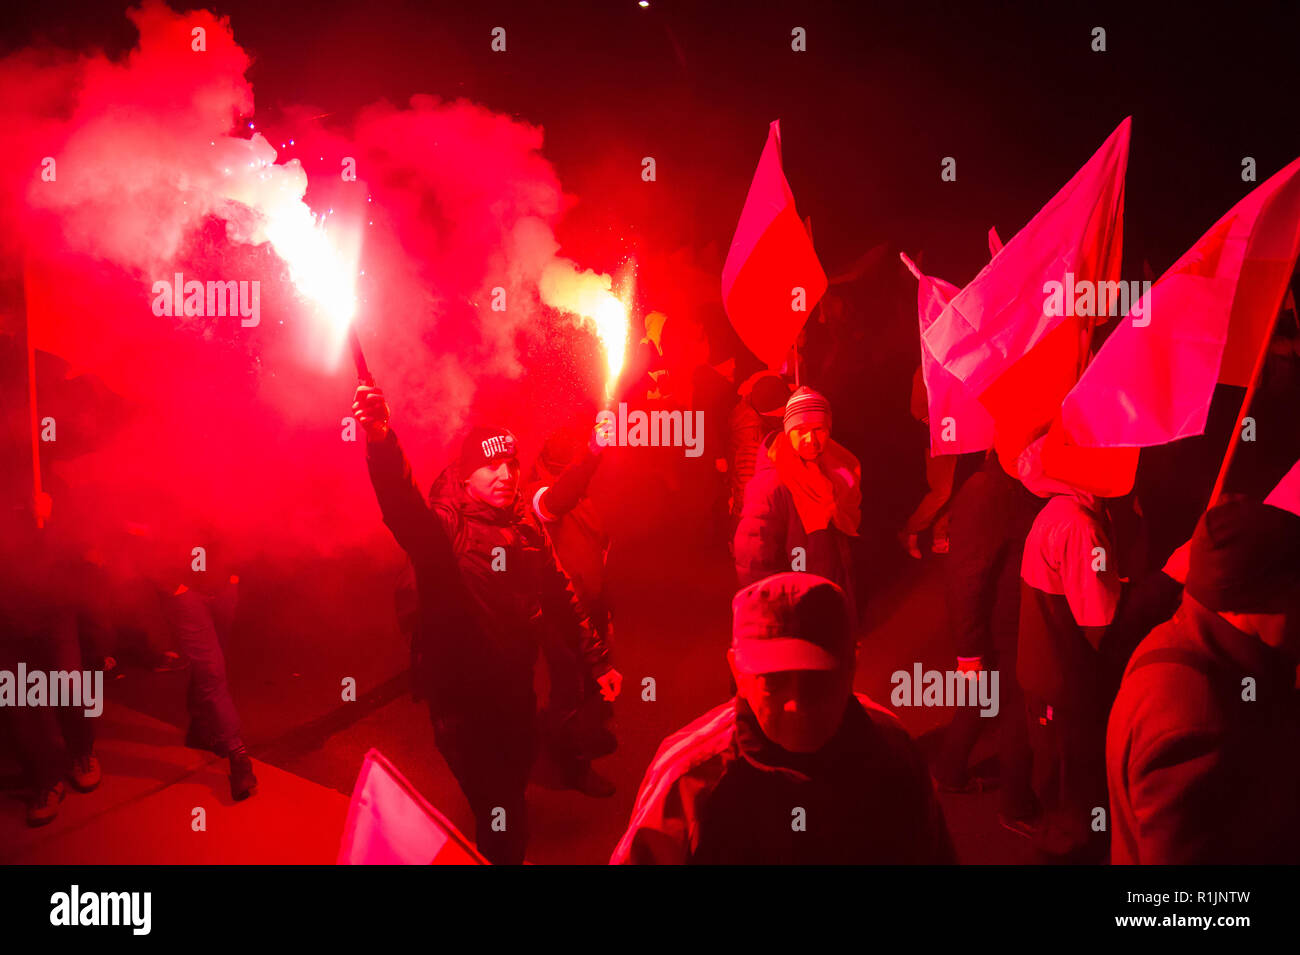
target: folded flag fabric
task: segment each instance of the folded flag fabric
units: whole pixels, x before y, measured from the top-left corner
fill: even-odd
[[[956,454],[987,450],[993,445],[994,425],[988,411],[972,396],[958,380],[936,361],[925,342],[925,332],[959,290],[955,285],[939,278],[923,274],[910,258],[900,252],[900,258],[918,280],[918,314],[921,339],[921,367],[926,391],[931,455]]]
[[[354,789],[339,850],[338,864],[386,865],[425,864],[454,865],[482,865],[487,863],[456,828],[424,798],[378,750],[372,748],[366,755]]]
[[[1130,136],[1130,119],[1125,118],[1093,156],[1024,228],[1014,235],[970,284],[956,294],[923,336],[934,357],[982,403],[996,422],[999,456],[1011,462],[1028,443],[1046,430],[1083,366],[1095,317],[1049,307],[1048,283],[1112,281],[1118,279],[1122,242],[1124,187]]]

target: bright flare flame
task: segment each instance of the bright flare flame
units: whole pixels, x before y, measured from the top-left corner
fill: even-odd
[[[609,275],[596,273],[590,270],[579,272],[575,264],[566,259],[558,259],[544,269],[539,285],[542,300],[549,306],[580,316],[591,323],[605,353],[606,363],[605,398],[610,398],[624,364],[629,327],[628,311],[622,300],[611,291],[612,280]]]
[[[597,335],[601,342],[606,355],[607,373],[605,386],[606,398],[611,397],[612,390],[622,370],[625,359],[626,344],[628,332],[628,319],[627,310],[623,302],[610,293],[596,308],[596,313],[591,317],[595,325]]]
[[[304,201],[308,183],[306,174],[297,158],[283,164],[275,164],[276,150],[257,132],[249,140],[229,139],[223,144],[230,154],[222,158],[227,175],[222,195],[254,211],[255,217],[241,234],[241,240],[256,244],[269,240],[277,255],[286,263],[292,283],[327,325],[329,341],[323,341],[328,356],[336,359],[357,308],[355,287],[359,254],[360,233],[349,229],[326,231],[325,216],[316,216]]]
[[[356,299],[354,285],[354,264],[334,243],[326,231],[323,218],[315,217],[305,205],[300,204],[267,221],[266,233],[276,252],[288,266],[290,278],[300,294],[311,302],[328,321],[337,338],[341,341],[356,311]]]

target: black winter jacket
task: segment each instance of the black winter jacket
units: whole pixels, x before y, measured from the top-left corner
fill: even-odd
[[[419,600],[419,612],[412,643],[413,668],[417,691],[427,695],[440,710],[490,707],[504,695],[531,694],[533,671],[543,622],[573,640],[595,678],[611,669],[608,648],[593,628],[537,519],[518,497],[510,508],[494,508],[470,498],[448,468],[435,480],[426,505],[395,434],[391,430],[384,440],[367,444],[367,464],[385,523],[411,559]]]

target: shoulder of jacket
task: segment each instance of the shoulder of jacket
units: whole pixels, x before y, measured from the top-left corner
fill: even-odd
[[[1112,716],[1129,738],[1132,750],[1136,753],[1147,749],[1161,740],[1175,737],[1218,733],[1221,729],[1220,699],[1207,675],[1194,667],[1176,661],[1151,661],[1125,673],[1112,708]],[[1130,667],[1148,653],[1179,647],[1168,622],[1156,629],[1140,643],[1130,659]]]
[[[722,756],[729,747],[735,731],[735,700],[730,700],[698,718],[663,740],[646,773],[645,785],[658,784],[664,787],[693,772],[712,759]]]
[[[854,696],[872,722],[875,729],[879,731],[888,744],[897,749],[910,751],[916,744],[898,716],[888,708],[872,700],[864,694],[855,692]]]

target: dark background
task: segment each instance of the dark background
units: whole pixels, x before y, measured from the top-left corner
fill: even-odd
[[[578,202],[561,233],[567,253],[586,260],[611,241],[630,237],[669,248],[717,242],[724,255],[770,120],[781,119],[786,170],[802,214],[813,216],[818,250],[831,271],[886,238],[913,253],[924,250],[927,267],[961,285],[986,261],[984,234],[994,224],[1008,240],[1128,114],[1135,117],[1126,196],[1125,276],[1136,278],[1145,258],[1159,274],[1247,189],[1240,176],[1242,157],[1256,158],[1260,182],[1300,152],[1296,114],[1298,9],[1295,3],[1151,4],[863,4],[808,2],[691,2],[616,0],[600,3],[266,3],[253,1],[195,4],[231,17],[237,39],[251,54],[259,117],[273,116],[279,104],[318,103],[322,112],[346,113],[383,97],[401,105],[415,92],[470,99],[546,128],[546,153]],[[4,50],[42,39],[72,47],[129,48],[135,32],[117,3],[40,3],[9,9],[3,29]],[[490,52],[490,31],[497,25],[507,30],[507,53]],[[658,184],[639,180],[643,156],[657,159]],[[790,51],[790,30],[807,28],[807,53]],[[956,157],[957,181],[940,182],[940,160]],[[1106,28],[1106,53],[1090,51],[1094,26]]]

